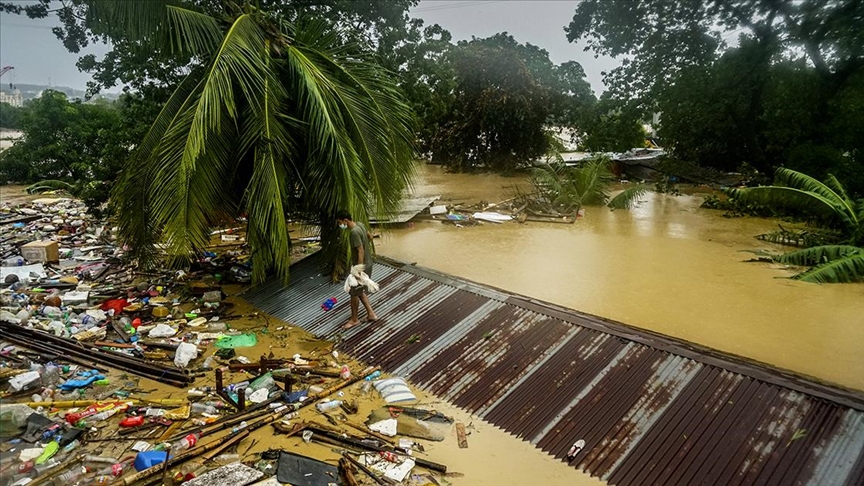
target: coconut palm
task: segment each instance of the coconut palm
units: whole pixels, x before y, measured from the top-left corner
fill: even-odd
[[[112,26],[158,51],[193,59],[187,75],[168,100],[113,189],[112,199],[121,234],[143,264],[153,264],[158,252],[186,260],[209,245],[212,226],[246,214],[248,218],[247,238],[250,246],[254,281],[262,281],[271,269],[287,280],[290,244],[285,214],[298,213],[322,220],[322,241],[328,245],[340,239],[330,228],[333,214],[342,207],[363,221],[376,212],[382,217],[396,208],[413,171],[411,113],[390,76],[350,47],[339,43],[338,34],[315,22],[290,23],[248,3],[239,8],[226,1],[224,13],[211,16],[180,0],[106,1],[85,1],[87,21]]]
[[[811,266],[812,268],[793,277],[804,281],[820,283],[847,282],[864,279],[864,224],[864,199],[853,200],[842,185],[833,175],[829,175],[824,183],[808,175],[780,167],[775,173],[775,185],[743,189],[732,189],[728,191],[729,196],[744,204],[757,204],[780,209],[798,211],[808,215],[821,225],[837,230],[841,236],[840,244],[818,246],[790,252],[775,259],[780,262],[795,265]]]
[[[583,205],[606,205],[614,209],[630,208],[637,199],[649,190],[645,185],[635,185],[612,198],[609,192],[609,186],[616,180],[610,168],[610,158],[601,156],[586,161],[578,167],[567,166],[562,163],[552,163],[537,167],[531,171],[532,183],[539,198],[561,213],[577,212]]]

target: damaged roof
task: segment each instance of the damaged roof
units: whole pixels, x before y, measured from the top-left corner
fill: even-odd
[[[391,260],[375,264],[373,279],[382,286],[370,299],[381,320],[342,332],[341,351],[411,380],[414,384],[449,401],[562,460],[579,438],[587,444],[570,465],[616,485],[769,484],[864,484],[864,396],[857,392],[834,388],[689,343]],[[334,338],[349,315],[347,299],[327,313],[320,304],[332,296],[343,297],[342,284],[331,284],[314,256],[293,266],[289,288],[273,281],[248,291],[246,299],[264,311],[322,337]]]

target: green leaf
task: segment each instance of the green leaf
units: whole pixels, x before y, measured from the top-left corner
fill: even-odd
[[[802,281],[816,283],[843,283],[856,282],[864,280],[864,251],[859,251],[858,253],[850,254],[815,267],[794,277]]]
[[[639,184],[628,188],[610,200],[607,206],[613,209],[631,209],[639,199],[641,197],[650,192],[650,188],[646,185]]]

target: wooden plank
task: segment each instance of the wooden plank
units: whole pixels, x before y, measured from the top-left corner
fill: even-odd
[[[462,422],[457,422],[455,426],[458,442],[459,448],[463,449],[468,448],[467,435],[465,426]]]

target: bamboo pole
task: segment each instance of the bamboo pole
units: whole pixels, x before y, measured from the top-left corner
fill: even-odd
[[[208,443],[186,451],[174,457],[166,460],[167,464],[158,464],[138,472],[125,478],[119,479],[111,484],[111,486],[119,486],[132,484],[150,477],[160,472],[165,468],[171,467],[210,451],[224,446],[226,447],[237,443],[249,435],[249,430],[242,430],[237,433],[226,440],[220,439],[214,440]]]
[[[352,457],[348,454],[343,454],[343,457],[362,471],[371,478],[376,481],[379,485],[384,486],[390,486],[396,483],[394,481],[385,477],[380,476],[361,463],[357,460]]]
[[[130,403],[134,405],[144,405],[149,404],[162,405],[172,407],[178,407],[188,404],[187,399],[169,399],[127,399],[105,400],[83,400],[61,401],[25,402],[20,404],[26,405],[32,408],[44,407],[51,408],[67,408],[84,407],[100,403],[113,402],[117,402]]]

